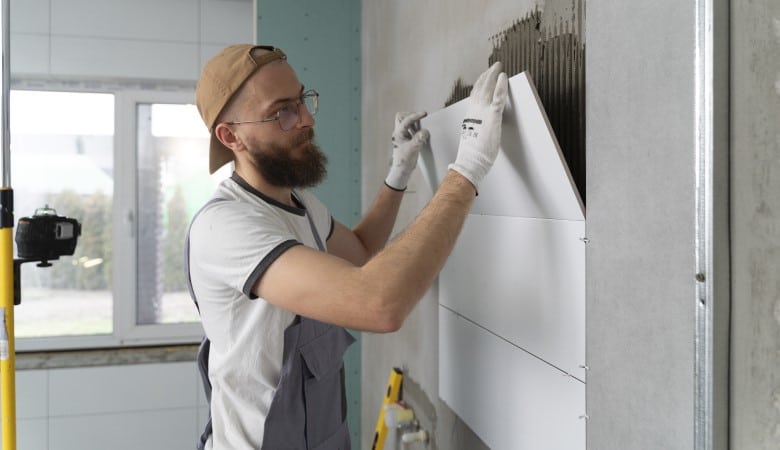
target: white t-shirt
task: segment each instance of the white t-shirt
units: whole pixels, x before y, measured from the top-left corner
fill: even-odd
[[[284,332],[296,315],[251,294],[251,289],[275,259],[290,247],[301,244],[318,249],[307,214],[310,214],[323,246],[333,229],[332,219],[326,207],[313,195],[305,191],[296,192],[297,201],[303,204],[298,208],[284,205],[260,193],[234,174],[233,178],[222,181],[213,197],[223,200],[210,203],[195,217],[190,230],[189,253],[190,276],[194,293],[198,302],[203,327],[211,343],[209,359],[209,376],[212,386],[211,407],[213,434],[207,448],[228,449],[259,449],[263,441],[264,423],[279,380],[282,363]]]

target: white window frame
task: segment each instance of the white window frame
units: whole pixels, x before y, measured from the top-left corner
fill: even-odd
[[[52,91],[109,93],[115,95],[114,162],[113,227],[113,272],[112,300],[113,333],[104,335],[60,336],[15,339],[17,352],[123,347],[192,344],[200,342],[204,334],[200,322],[186,323],[140,325],[136,323],[138,305],[137,292],[137,221],[138,214],[137,177],[137,105],[154,103],[189,104],[194,103],[194,86],[176,87],[164,90],[147,90],[118,87],[86,86],[49,86],[45,83],[37,83],[31,86],[12,86],[13,89]],[[22,292],[22,303],[16,307],[24,308],[24,295]]]

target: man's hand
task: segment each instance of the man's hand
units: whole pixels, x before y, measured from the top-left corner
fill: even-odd
[[[486,71],[482,73],[474,85],[470,97],[470,104],[462,124],[461,137],[456,161],[447,167],[458,172],[468,179],[477,190],[481,181],[491,168],[498,154],[501,135],[502,114],[508,97],[508,80],[500,62],[496,62]]]
[[[416,166],[419,152],[423,149],[429,147],[430,133],[425,129],[421,129],[419,120],[426,116],[427,112],[417,112],[413,113],[396,113],[395,128],[392,136],[393,150],[391,167],[385,181],[388,186],[395,190],[402,191],[406,189],[408,181]]]

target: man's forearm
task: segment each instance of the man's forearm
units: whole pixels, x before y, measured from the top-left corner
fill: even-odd
[[[369,257],[374,255],[385,246],[394,226],[403,196],[403,192],[394,190],[383,184],[378,193],[371,206],[353,230],[353,231],[364,247]]]
[[[373,287],[381,291],[377,297],[388,304],[381,308],[387,311],[392,311],[393,316],[402,321],[426,291],[443,266],[455,243],[474,200],[476,192],[473,185],[459,173],[450,171],[429,203],[402,234],[362,268],[367,280],[382,280],[380,284],[372,283]]]

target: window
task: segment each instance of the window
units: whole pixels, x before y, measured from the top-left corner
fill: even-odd
[[[16,218],[32,215],[36,209],[49,205],[61,215],[77,218],[85,231],[73,256],[56,262],[50,268],[40,268],[31,263],[24,265],[21,272],[22,306],[15,308],[15,334],[18,338],[89,334],[110,334],[113,330],[112,273],[112,254],[111,249],[114,164],[114,96],[110,94],[62,92],[12,91],[10,97],[12,177]]]
[[[183,274],[183,245],[188,224],[197,210],[211,196],[217,183],[230,174],[229,166],[212,176],[208,174],[208,134],[192,102],[192,92],[168,92],[115,89],[105,92],[79,92],[12,90],[10,101],[12,180],[16,219],[33,214],[36,208],[51,207],[60,215],[75,218],[83,225],[74,256],[62,257],[47,269],[26,263],[22,269],[22,303],[15,308],[15,332],[19,351],[27,350],[195,342],[203,335],[197,313],[188,293]]]
[[[137,291],[138,295],[137,324],[142,325],[165,323],[198,322],[198,317],[185,283],[182,250],[188,226],[192,217],[214,190],[214,186],[208,174],[204,148],[208,148],[209,137],[195,107],[191,105],[138,103],[137,108],[137,133],[138,227]]]

